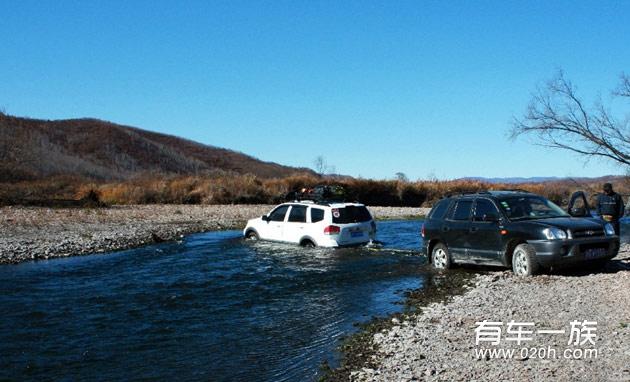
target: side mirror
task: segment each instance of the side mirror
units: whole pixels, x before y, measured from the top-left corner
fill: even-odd
[[[569,214],[574,217],[582,217],[586,216],[586,209],[582,207],[575,207],[570,209]]]
[[[264,221],[269,222],[270,218],[266,215],[264,215],[260,218]]]

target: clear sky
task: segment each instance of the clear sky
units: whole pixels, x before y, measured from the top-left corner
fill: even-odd
[[[0,107],[10,114],[49,119],[92,117],[171,134],[248,153],[259,158],[288,165],[312,167],[314,158],[321,154],[341,174],[388,179],[401,170],[411,178],[481,176],[594,176],[625,173],[624,169],[599,161],[588,162],[571,154],[541,148],[524,141],[511,142],[506,138],[511,118],[524,112],[532,91],[562,68],[589,102],[600,94],[605,102],[622,71],[630,72],[630,1],[520,1],[258,1],[100,1],[0,1]]]

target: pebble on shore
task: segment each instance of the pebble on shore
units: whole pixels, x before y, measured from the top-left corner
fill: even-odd
[[[476,275],[471,288],[447,302],[434,303],[422,308],[419,313],[383,332],[376,333],[368,347],[378,349],[373,368],[358,368],[350,373],[350,381],[401,381],[424,380],[458,381],[481,380],[494,381],[509,380],[548,381],[552,380],[569,381],[630,380],[630,283],[630,245],[624,245],[618,256],[601,271],[576,270],[521,279],[508,270]],[[516,356],[510,360],[476,356],[475,350],[485,347],[476,344],[475,324],[484,320],[507,323],[512,320],[516,322],[535,323],[535,329],[566,330],[566,335],[534,335],[533,340],[517,345],[504,339],[496,348],[517,348]],[[595,345],[568,346],[570,322],[576,320],[597,322]],[[577,359],[564,359],[563,349],[590,348],[598,349],[597,357]],[[541,349],[557,349],[556,358],[520,357],[522,347]]]

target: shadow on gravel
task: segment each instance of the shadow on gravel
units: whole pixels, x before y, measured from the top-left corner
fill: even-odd
[[[549,274],[568,276],[583,276],[601,273],[610,274],[630,271],[630,255],[624,255],[621,257],[617,257],[604,263],[595,264],[595,267],[579,266],[557,270],[552,272],[546,272]]]
[[[603,273],[607,274],[630,271],[630,255],[625,254],[604,262],[595,262],[588,264],[582,264],[558,269],[546,270],[541,270],[539,275],[551,275],[579,277],[594,274]],[[459,265],[454,269],[474,273],[499,273],[510,269],[507,268],[469,264],[465,265]]]

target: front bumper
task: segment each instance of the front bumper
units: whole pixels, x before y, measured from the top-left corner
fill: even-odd
[[[601,260],[610,259],[616,256],[619,250],[620,244],[618,236],[561,240],[531,240],[527,242],[534,247],[536,251],[537,260],[542,266],[554,268],[582,263],[586,263],[595,260]],[[589,249],[598,249],[602,249],[596,257],[586,255]]]

